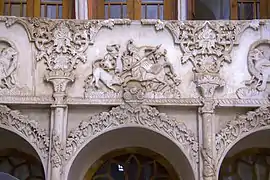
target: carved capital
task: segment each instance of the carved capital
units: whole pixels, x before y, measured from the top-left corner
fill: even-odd
[[[212,114],[214,113],[215,109],[218,104],[218,103],[217,101],[213,99],[209,99],[201,98],[201,103],[202,101],[203,105],[200,109],[200,113],[205,114],[205,113]]]
[[[200,73],[195,73],[194,77],[194,81],[198,88],[200,93],[203,98],[213,98],[214,94],[216,89],[224,86],[225,85],[225,81],[223,79],[222,80],[218,74],[214,74]]]

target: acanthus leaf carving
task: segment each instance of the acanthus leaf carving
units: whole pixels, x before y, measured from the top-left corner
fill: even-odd
[[[84,146],[87,140],[113,128],[128,125],[137,125],[148,128],[153,129],[166,135],[170,137],[179,143],[179,145],[186,149],[183,151],[186,152],[192,160],[194,167],[198,162],[198,144],[196,136],[186,126],[183,122],[176,121],[175,119],[168,116],[164,113],[160,113],[156,108],[144,105],[133,106],[129,106],[126,104],[111,108],[110,112],[102,112],[98,114],[93,116],[88,120],[82,121],[77,128],[71,130],[67,138],[66,151],[66,160],[73,156],[78,150]]]
[[[108,45],[106,49],[107,51],[104,57],[93,62],[92,68],[92,72],[85,82],[85,97],[89,98],[92,97],[95,92],[105,92],[114,96],[114,94],[121,94],[124,88],[128,86],[135,86],[144,91],[146,97],[150,97],[154,92],[154,97],[162,97],[179,98],[180,94],[178,87],[181,81],[177,78],[172,65],[167,59],[167,51],[161,48],[161,45],[153,46],[144,46],[136,47],[133,40],[129,40],[125,51],[121,54],[120,50],[121,46],[117,44]]]
[[[265,98],[267,99],[270,94],[270,88],[268,91],[267,86],[267,85],[270,81],[270,40],[264,39],[265,40],[261,40],[257,41],[251,45],[249,51],[248,55],[247,60],[248,69],[251,75],[251,79],[245,82],[246,87],[239,88],[236,93],[237,95],[240,99],[251,98]]]
[[[19,134],[32,144],[31,145],[35,146],[36,149],[40,151],[41,158],[43,158],[42,161],[45,162],[48,157],[49,145],[49,138],[48,133],[45,129],[41,129],[40,126],[37,121],[31,120],[29,120],[26,116],[22,115],[19,111],[15,110],[11,110],[11,109],[4,105],[0,105],[0,124],[3,126],[7,127],[7,129],[10,129]]]
[[[216,135],[216,148],[218,160],[220,161],[230,146],[234,144],[239,140],[247,135],[269,126],[270,128],[270,107],[260,107],[254,111],[250,111],[243,115],[241,115],[232,120],[227,123],[225,127],[220,130]]]

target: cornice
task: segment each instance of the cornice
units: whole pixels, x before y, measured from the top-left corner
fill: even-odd
[[[49,96],[0,96],[0,104],[25,104],[50,105],[54,103],[53,97],[48,95]],[[181,98],[179,99],[144,99],[143,104],[154,106],[185,106],[196,107],[203,106],[199,98]],[[262,106],[269,105],[270,103],[268,99],[247,99],[228,98],[224,99],[214,99],[217,103],[219,107],[258,107]],[[65,103],[68,105],[120,105],[125,103],[122,98],[102,98],[104,99],[97,98],[93,98],[89,99],[78,97],[67,97]]]

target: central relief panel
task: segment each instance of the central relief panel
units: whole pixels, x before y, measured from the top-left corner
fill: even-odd
[[[176,74],[172,64],[167,60],[167,50],[160,45],[154,46],[142,46],[138,47],[132,39],[127,41],[126,47],[122,47],[118,44],[107,45],[106,50],[107,52],[102,59],[95,60],[92,65],[92,72],[85,81],[85,90],[84,94],[85,98],[122,98],[123,89],[127,87],[130,88],[141,89],[144,93],[144,98],[180,98],[180,93],[178,87],[181,81]],[[125,48],[124,52],[120,53],[120,48]]]

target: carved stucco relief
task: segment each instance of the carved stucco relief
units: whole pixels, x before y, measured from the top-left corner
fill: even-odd
[[[222,87],[225,85],[225,81],[220,76],[219,72],[224,63],[224,62],[229,63],[232,61],[230,53],[235,45],[239,44],[239,40],[240,36],[244,30],[250,27],[256,30],[263,22],[255,20],[253,21],[182,21],[171,21],[149,20],[142,20],[142,24],[149,25],[154,25],[156,30],[159,31],[167,28],[171,33],[174,39],[175,44],[179,44],[180,48],[184,54],[181,59],[182,65],[189,61],[193,64],[194,77],[194,81],[203,97],[211,97],[215,88]]]
[[[265,129],[270,129],[270,107],[261,107],[253,111],[250,111],[243,115],[241,115],[232,120],[227,123],[225,127],[220,130],[216,135],[216,144],[217,158],[216,162],[218,163],[218,168],[221,164],[223,159],[232,146],[236,144],[238,141],[251,134],[260,130]]]
[[[267,84],[270,82],[270,40],[261,40],[257,41],[251,45],[249,51],[247,59],[248,69],[251,76],[251,79],[245,82],[245,83],[247,87],[243,87],[238,89],[237,92],[237,96],[242,99],[248,98],[252,99],[253,97],[254,99],[267,98],[270,94],[270,90]]]
[[[115,24],[120,24],[122,25],[131,23],[131,21],[126,19],[106,20],[79,21],[75,20],[56,20],[37,18],[28,18],[6,17],[1,17],[0,21],[4,21],[7,27],[9,27],[16,23],[19,23],[23,25],[27,31],[30,41],[34,43],[37,50],[36,59],[38,61],[44,60],[47,67],[47,72],[45,75],[45,80],[53,84],[55,103],[60,103],[63,99],[63,94],[66,90],[67,84],[75,80],[75,76],[74,71],[79,61],[84,63],[87,59],[85,52],[89,45],[93,44],[97,34],[102,27],[112,29]],[[62,93],[60,96],[56,93]]]
[[[108,98],[113,98],[118,97],[119,99],[124,88],[130,86],[136,86],[145,92],[145,98],[174,98],[179,99],[180,93],[177,86],[182,82],[178,79],[172,64],[167,60],[167,51],[160,46],[162,45],[152,46],[136,46],[133,40],[129,40],[125,48],[126,49],[122,54],[120,51],[121,46],[117,44],[108,45],[106,48],[107,52],[104,57],[93,62],[92,67],[92,72],[85,81],[85,98],[91,98],[96,97],[101,94]],[[102,99],[102,96],[98,97]]]
[[[186,126],[183,122],[178,121],[174,118],[168,116],[164,113],[159,112],[156,108],[146,105],[141,104],[144,94],[142,90],[133,87],[133,88],[124,90],[123,96],[126,103],[117,107],[113,107],[110,111],[106,112],[102,112],[91,117],[87,120],[81,122],[78,127],[70,131],[67,139],[66,154],[66,161],[68,161],[80,151],[90,140],[99,135],[105,132],[118,128],[130,126],[137,126],[151,129],[162,134],[167,137],[174,140],[182,150],[184,154],[188,157],[195,171],[198,161],[198,143],[196,135],[190,130]]]
[[[18,64],[18,51],[13,43],[6,39],[0,37],[0,94],[10,94],[11,90],[13,92],[16,85],[17,85],[16,78],[16,72]]]
[[[0,105],[0,126],[15,133],[16,133],[22,137],[32,145],[33,147],[38,153],[40,157],[43,164],[44,165],[45,165],[48,157],[49,145],[49,138],[48,133],[45,129],[41,129],[39,124],[37,121],[31,120],[27,117],[23,115],[18,111],[16,110],[12,110],[6,106],[4,105]]]

